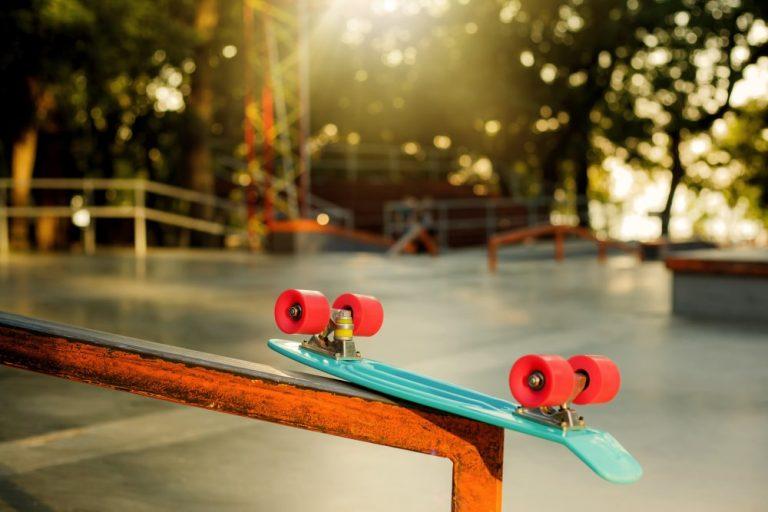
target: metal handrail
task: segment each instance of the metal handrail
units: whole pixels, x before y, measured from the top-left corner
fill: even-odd
[[[218,209],[235,216],[235,222],[245,226],[247,209],[245,204],[196,191],[153,181],[141,179],[101,178],[34,178],[24,184],[31,190],[55,190],[82,191],[85,203],[81,206],[68,205],[64,206],[7,206],[8,192],[19,184],[8,178],[0,178],[0,255],[6,256],[10,252],[9,229],[9,218],[30,218],[49,217],[68,218],[80,210],[87,210],[90,219],[105,218],[134,218],[134,243],[136,256],[144,256],[147,250],[146,231],[146,222],[150,221],[219,236],[239,235],[246,236],[246,227],[199,218],[189,215],[161,210],[147,205],[147,193]],[[352,211],[310,194],[309,199],[311,215],[326,213],[331,221],[350,229],[354,227],[354,216]],[[88,203],[88,198],[95,190],[125,190],[133,193],[133,204],[100,206]],[[85,252],[90,254],[95,251],[95,229],[92,221],[82,229]]]
[[[61,190],[133,190],[142,189],[148,192],[163,196],[190,202],[221,208],[227,210],[239,210],[245,208],[241,204],[209,194],[148,180],[138,179],[103,178],[35,178],[28,181],[30,189]],[[11,190],[15,185],[11,178],[0,178],[0,188]]]
[[[440,248],[448,247],[451,234],[462,231],[482,230],[488,239],[500,229],[507,229],[514,226],[533,226],[550,220],[551,209],[558,204],[546,197],[526,198],[506,198],[460,198],[416,201],[392,201],[385,203],[383,211],[384,234],[391,237],[406,232],[415,221],[435,232]],[[518,207],[526,211],[518,214],[503,210]],[[587,198],[579,198],[575,201],[576,205],[587,203]],[[477,213],[471,217],[456,218],[457,215],[471,215],[472,211]]]
[[[246,228],[149,207],[147,203],[147,193],[219,209],[237,215],[245,226],[245,205],[215,196],[179,187],[142,179],[75,178],[37,178],[29,180],[26,184],[30,190],[57,190],[82,191],[84,200],[82,205],[52,206],[7,206],[8,191],[18,185],[10,178],[0,178],[0,256],[6,257],[10,250],[9,227],[9,218],[32,218],[47,217],[68,218],[83,210],[87,211],[89,222],[82,228],[85,253],[92,254],[96,247],[94,218],[132,218],[134,222],[134,249],[137,256],[142,257],[146,255],[147,249],[146,222],[151,221],[219,236],[237,235],[246,236]],[[133,193],[133,204],[125,205],[103,206],[88,204],[88,199],[94,190],[126,190]]]

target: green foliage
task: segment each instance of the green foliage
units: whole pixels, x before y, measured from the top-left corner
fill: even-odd
[[[725,188],[734,200],[746,196],[755,201],[766,185],[764,129],[766,105],[736,108],[727,101],[734,85],[749,66],[768,53],[765,43],[750,39],[750,30],[767,17],[768,4],[758,0],[507,0],[467,2],[456,0],[445,3],[398,2],[398,12],[385,12],[377,2],[336,2],[313,8],[311,42],[312,121],[315,132],[328,122],[338,125],[341,138],[355,131],[363,142],[401,144],[412,140],[430,147],[436,135],[449,135],[453,150],[494,161],[496,173],[487,182],[518,185],[515,192],[552,194],[558,189],[584,194],[589,176],[594,197],[608,200],[610,187],[598,167],[606,155],[615,155],[637,167],[660,172],[674,167],[676,159],[687,166],[708,160],[674,154],[674,140],[686,144],[728,114],[728,134],[712,143],[742,165],[745,173]],[[211,139],[219,173],[242,156],[243,63],[248,58],[258,74],[262,54],[223,56],[220,49],[230,44],[242,51],[242,3],[219,2],[219,21],[210,41],[194,30],[197,0],[10,0],[0,14],[0,101],[4,101],[0,135],[4,148],[30,123],[65,140],[72,159],[70,172],[88,175],[121,176],[142,175],[165,181],[183,182],[184,133],[202,129]],[[214,123],[200,127],[184,108],[192,93],[198,58],[212,67]],[[719,188],[713,181],[689,171],[684,180],[691,189]],[[256,22],[253,40],[261,43],[261,24]]]
[[[2,56],[6,79],[1,84],[0,95],[7,101],[6,110],[12,114],[3,121],[3,141],[7,146],[28,123],[36,123],[43,132],[57,133],[70,140],[76,174],[99,175],[149,173],[149,150],[159,144],[172,150],[175,141],[165,136],[178,130],[182,114],[160,115],[148,90],[150,84],[168,75],[169,70],[180,70],[189,53],[194,33],[189,24],[189,17],[179,16],[179,12],[189,11],[191,2],[173,0],[155,1],[117,0],[106,2],[95,0],[38,0],[34,2],[20,2],[3,11],[0,17],[4,51]]]

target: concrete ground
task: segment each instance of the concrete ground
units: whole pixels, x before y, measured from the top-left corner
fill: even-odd
[[[365,355],[506,398],[506,373],[516,357],[528,352],[603,353],[617,360],[623,372],[623,389],[613,404],[585,409],[589,422],[614,434],[644,464],[645,476],[637,485],[619,486],[603,482],[561,446],[513,433],[506,434],[504,510],[634,511],[657,510],[764,510],[768,499],[768,336],[766,326],[697,322],[670,317],[670,277],[660,263],[639,264],[628,257],[613,257],[604,266],[585,256],[563,262],[513,260],[506,250],[497,276],[487,274],[483,251],[465,251],[444,256],[389,259],[374,255],[323,255],[310,258],[207,253],[156,253],[142,266],[126,255],[76,256],[14,256],[0,271],[0,310],[92,328],[293,369],[303,369],[267,349],[266,339],[277,334],[272,318],[273,300],[284,287],[320,289],[331,298],[347,289],[377,295],[384,303],[386,320],[378,337],[361,343]],[[0,366],[0,510],[47,511],[250,510],[279,511],[449,511],[450,467],[446,460],[175,405]]]

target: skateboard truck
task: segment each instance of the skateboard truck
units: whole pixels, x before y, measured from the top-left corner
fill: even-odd
[[[356,348],[353,337],[354,325],[351,311],[347,309],[331,309],[331,317],[326,327],[321,333],[313,335],[308,339],[302,341],[302,346],[307,349],[334,357],[338,360],[356,360],[361,358],[360,352]]]
[[[383,309],[379,300],[372,296],[349,293],[343,294],[336,299],[331,307],[323,294],[318,291],[290,289],[283,292],[277,299],[274,312],[276,322],[283,332],[294,334],[308,334],[312,336],[301,343],[304,348],[341,360],[360,360],[361,356],[354,343],[354,336],[372,336],[378,332],[383,322]]]
[[[517,409],[517,413],[540,423],[555,426],[564,430],[573,429],[580,429],[586,426],[583,416],[578,415],[575,409],[566,404],[556,407],[542,407],[535,409],[531,409],[520,406]]]
[[[617,395],[620,385],[620,377],[618,367],[608,357],[597,355],[576,355],[567,360],[557,355],[539,354],[531,354],[518,359],[511,369],[509,377],[510,390],[520,404],[517,408],[517,413],[544,424],[555,426],[564,430],[585,428],[584,417],[577,413],[571,404],[591,404],[608,402]]]
[[[561,428],[565,431],[569,429],[579,429],[584,428],[586,424],[583,416],[580,416],[572,406],[570,402],[586,388],[588,383],[588,376],[582,372],[574,372],[574,376],[576,380],[571,396],[568,401],[558,406],[541,406],[537,408],[527,408],[520,405],[517,409],[518,414],[523,415],[538,422],[555,426]],[[526,380],[526,384],[531,390],[540,391],[545,388],[546,378],[542,372],[537,370],[529,374]]]

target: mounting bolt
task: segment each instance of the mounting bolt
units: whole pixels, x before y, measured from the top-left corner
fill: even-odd
[[[302,314],[302,309],[300,305],[301,304],[294,304],[288,308],[288,316],[292,319],[297,320],[301,318]]]
[[[528,376],[527,385],[533,390],[539,390],[543,388],[545,382],[544,375],[540,372],[537,371],[532,373]]]

